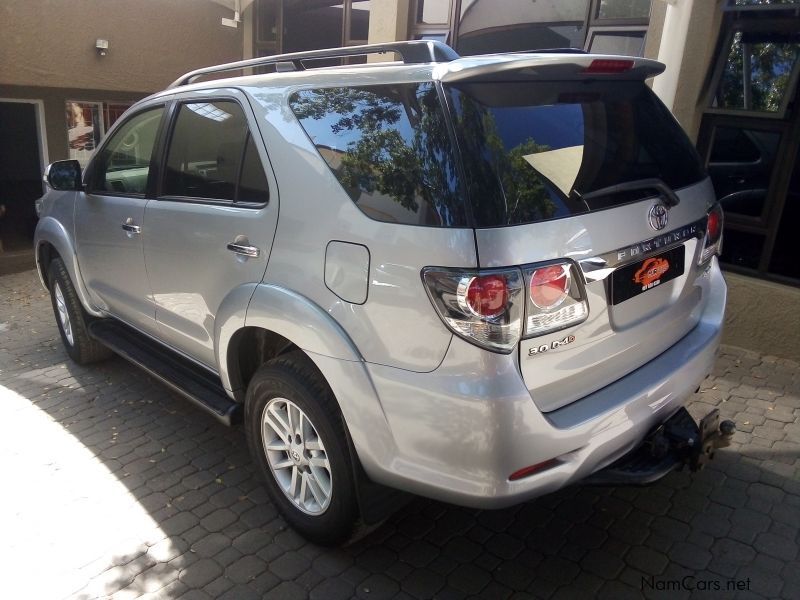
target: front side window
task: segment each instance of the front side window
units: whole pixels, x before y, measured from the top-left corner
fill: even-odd
[[[266,203],[269,195],[263,168],[241,107],[234,100],[190,102],[180,105],[170,142],[161,196],[231,201]]]
[[[160,122],[164,111],[163,106],[138,113],[121,125],[102,149],[96,160],[96,165],[89,186],[89,191],[95,193],[105,192],[118,194],[145,195],[151,158]]]
[[[434,84],[425,83],[305,90],[295,93],[290,100],[290,106],[319,152],[348,195],[367,216],[379,221],[430,226],[466,226],[463,201],[458,191],[456,162],[443,111]]]

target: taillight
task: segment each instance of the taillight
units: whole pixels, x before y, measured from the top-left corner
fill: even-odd
[[[583,73],[588,74],[618,74],[632,69],[634,65],[634,60],[618,59],[596,59],[591,62],[589,66],[583,70]]]
[[[588,304],[580,275],[573,262],[558,262],[544,265],[534,265],[523,269],[528,292],[527,297],[524,337],[533,337],[575,325],[586,319],[588,315]]]
[[[704,264],[713,256],[721,253],[723,222],[723,213],[720,205],[717,202],[708,213],[706,225],[706,230],[704,238],[703,247],[698,264]]]
[[[425,268],[422,274],[426,289],[433,304],[446,326],[457,335],[483,348],[497,352],[510,353],[516,346],[521,336],[523,311],[522,296],[523,278],[519,269],[487,270],[478,271],[453,269]]]

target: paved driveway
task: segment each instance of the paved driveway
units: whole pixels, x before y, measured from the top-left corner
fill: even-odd
[[[481,513],[419,498],[366,538],[346,549],[323,549],[307,543],[287,528],[267,498],[250,463],[240,428],[226,429],[119,358],[88,369],[70,363],[62,349],[48,301],[33,272],[0,277],[0,459],[3,492],[0,496],[0,584],[4,598],[249,598],[459,598],[475,595],[486,598],[665,597],[733,597],[735,588],[742,597],[799,598],[798,530],[800,517],[800,365],[725,347],[712,377],[692,400],[691,411],[697,415],[719,405],[724,418],[735,418],[741,430],[731,448],[722,452],[712,466],[694,477],[678,472],[649,488],[572,488],[508,510]]]

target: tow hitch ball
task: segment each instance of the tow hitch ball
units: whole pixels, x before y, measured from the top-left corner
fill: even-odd
[[[678,418],[671,419],[658,428],[647,441],[652,457],[659,459],[664,458],[669,452],[674,452],[683,459],[683,464],[687,465],[692,472],[699,471],[708,460],[713,459],[716,449],[729,446],[736,429],[735,423],[729,419],[720,422],[718,409],[713,410],[696,424],[685,409],[681,409],[684,413]]]

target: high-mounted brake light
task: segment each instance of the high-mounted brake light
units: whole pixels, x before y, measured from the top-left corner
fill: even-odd
[[[583,73],[588,74],[616,74],[628,71],[632,69],[634,65],[634,60],[616,59],[594,59],[587,68],[583,69]]]
[[[523,312],[522,292],[523,282],[522,274],[519,269],[466,270],[429,267],[423,270],[422,276],[430,299],[446,326],[457,335],[480,347],[500,353],[510,353],[516,346],[521,336]]]
[[[712,256],[721,254],[722,237],[724,217],[721,207],[718,202],[712,207],[708,213],[706,224],[706,230],[703,243],[703,248],[698,263],[700,265],[705,264]]]

